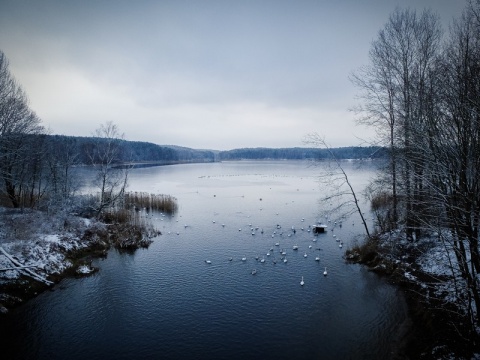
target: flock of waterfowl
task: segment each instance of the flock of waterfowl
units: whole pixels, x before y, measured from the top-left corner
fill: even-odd
[[[276,241],[272,247],[266,252],[266,255],[261,257],[257,255],[254,259],[263,265],[266,261],[265,257],[270,258],[273,264],[277,264],[277,261],[274,249],[277,248],[280,255],[280,261],[286,264],[288,262],[287,257],[287,253],[284,248],[280,249],[280,242]],[[256,235],[258,232],[263,235],[264,233],[264,229],[257,226],[252,226],[252,224],[248,224],[252,236]],[[271,236],[273,239],[277,236],[283,237],[282,225],[277,224]],[[288,237],[295,235],[297,231],[293,225],[286,235]],[[338,238],[336,234],[332,234],[333,238],[338,242],[338,247],[343,248],[343,241]],[[340,221],[339,223],[335,222],[331,225],[334,225],[329,229],[333,232],[336,226],[342,227],[342,222]],[[308,227],[301,227],[300,230],[310,232],[312,231],[312,226],[308,224]],[[293,251],[299,251],[299,246],[295,243],[292,247]],[[258,270],[254,267],[251,271],[251,275],[256,275]],[[240,260],[243,262],[247,262],[247,257],[245,254]],[[300,285],[304,286],[305,282],[303,276],[301,278]],[[324,267],[323,275],[327,277],[327,267]],[[320,262],[320,256],[316,255],[315,258],[315,262]],[[206,259],[205,264],[212,264],[212,260]],[[307,251],[305,251],[303,257],[305,258],[309,257]],[[316,235],[311,241],[316,243],[317,239]],[[190,226],[185,223],[184,228],[186,229]],[[229,257],[228,260],[233,262],[233,257]],[[212,224],[216,224],[216,220],[212,220]],[[222,223],[221,225],[224,229],[226,225]],[[307,247],[312,250],[312,244]],[[244,231],[239,227],[238,232]],[[306,221],[302,217],[301,222]],[[162,219],[165,215],[161,213]],[[316,248],[316,250],[321,250],[321,248]],[[176,235],[180,234],[177,230]]]
[[[264,256],[257,255],[253,258],[257,263],[266,264],[267,260],[273,264],[277,264],[277,262],[282,262],[286,264],[288,262],[286,249],[280,247],[280,241],[276,241],[267,251]],[[281,225],[277,224],[271,236],[274,238],[278,236],[285,238]],[[257,233],[264,234],[264,230],[259,227],[255,227],[250,224],[248,224],[252,236],[256,235]],[[297,231],[293,225],[291,229],[285,232],[287,238],[292,237]],[[301,231],[311,232],[315,225],[310,225],[307,227],[301,227]],[[343,247],[343,242],[337,238],[336,234],[333,234],[333,238],[338,242],[339,249]],[[292,248],[293,252],[298,252],[299,248],[298,243],[293,243]],[[254,267],[251,271],[251,275],[256,275],[258,270]],[[245,255],[240,258],[241,262],[247,262],[247,256]],[[302,275],[300,283],[301,287],[305,285],[304,277]],[[312,239],[312,243],[316,243],[319,237],[315,235]],[[320,256],[316,255],[314,259],[316,262],[320,262]],[[327,277],[327,267],[324,267],[323,275]],[[303,257],[306,258],[309,256],[307,251],[304,251]],[[332,233],[337,224],[336,222],[331,229]],[[205,263],[212,264],[211,260],[205,260]],[[228,261],[232,262],[234,257],[229,257]],[[308,249],[312,249],[313,245],[308,245]],[[243,231],[243,229],[239,227],[238,231]],[[323,250],[318,247],[314,250]],[[340,227],[342,226],[341,222],[337,225]],[[221,225],[225,228],[225,223]],[[328,226],[324,226],[325,230]],[[302,222],[305,222],[302,217]],[[320,238],[324,236],[321,234]],[[215,221],[211,222],[215,224]],[[279,255],[279,261],[277,258]],[[325,233],[327,237],[329,236]]]

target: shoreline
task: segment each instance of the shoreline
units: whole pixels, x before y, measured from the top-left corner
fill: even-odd
[[[0,316],[32,299],[45,291],[50,290],[64,278],[81,278],[94,273],[99,270],[91,265],[93,259],[105,257],[110,249],[115,248],[121,251],[134,251],[139,248],[146,248],[153,242],[152,238],[162,234],[153,228],[122,224],[106,224],[96,220],[70,215],[61,217],[62,225],[49,234],[29,234],[29,240],[13,239],[9,241],[3,240],[0,245],[16,262],[35,270],[34,273],[47,281],[42,282],[26,273],[23,267],[15,266],[4,254],[0,253],[0,309]],[[31,227],[32,231],[36,230],[37,223],[44,222],[46,214],[39,212],[29,211],[24,213],[14,215],[16,221],[33,222]],[[49,286],[46,282],[53,282]]]
[[[65,278],[78,278],[91,275],[97,270],[91,266],[92,259],[107,257],[107,251],[114,247],[122,251],[134,251],[139,247],[147,247],[160,232],[150,229],[144,233],[117,225],[108,225],[95,220],[87,219],[72,215],[61,219],[61,226],[50,234],[34,235],[30,241],[21,240],[3,241],[0,246],[16,250],[15,255],[22,264],[36,266],[39,273],[54,283],[52,287],[20,274],[15,277],[8,278],[6,272],[0,274],[0,316],[9,310],[19,306],[53,287]],[[431,275],[422,272],[418,264],[396,261],[383,256],[381,247],[367,249],[362,255],[352,250],[347,250],[345,257],[346,262],[358,263],[372,271],[400,289],[405,295],[407,310],[407,317],[403,323],[399,325],[391,351],[392,359],[437,359],[458,356],[469,360],[478,350],[466,339],[459,336],[452,324],[458,324],[461,319],[452,315],[453,306],[446,309],[439,310],[441,303],[425,302],[425,291],[420,280],[431,281]],[[32,211],[22,214],[27,222],[33,221],[40,222],[46,221],[36,212]],[[116,246],[113,240],[118,239],[120,233],[133,242],[121,243],[125,246]],[[7,263],[0,253],[0,268],[5,268]],[[8,270],[11,274],[17,270]],[[412,281],[412,277],[419,281]],[[412,260],[413,255],[407,258]]]
[[[373,247],[369,244],[356,250],[347,249],[345,257],[346,262],[361,264],[369,270],[384,278],[390,283],[402,291],[405,297],[407,308],[407,320],[399,326],[398,343],[394,345],[392,355],[394,359],[422,359],[426,360],[443,359],[471,359],[478,355],[479,349],[474,344],[472,340],[461,335],[466,332],[466,327],[462,318],[454,304],[447,304],[439,298],[435,299],[432,282],[439,282],[439,280],[423,270],[414,255],[408,254],[408,261],[402,261],[386,256],[381,246]],[[429,287],[425,287],[424,283],[429,283]]]

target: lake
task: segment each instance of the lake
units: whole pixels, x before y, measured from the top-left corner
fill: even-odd
[[[391,358],[398,330],[408,315],[402,292],[361,266],[346,263],[342,256],[363,232],[357,215],[336,224],[323,216],[326,205],[321,199],[327,189],[317,180],[323,169],[301,161],[240,161],[205,164],[189,164],[135,169],[129,175],[129,190],[173,195],[177,198],[179,209],[174,215],[144,213],[162,233],[149,248],[126,254],[111,250],[105,260],[95,260],[99,272],[90,277],[64,280],[54,288],[14,310],[1,321],[1,337],[8,350],[25,359],[376,359]],[[374,172],[371,166],[357,168],[351,163],[344,163],[352,184],[361,192]],[[323,220],[328,226],[326,233],[315,236],[308,226]]]

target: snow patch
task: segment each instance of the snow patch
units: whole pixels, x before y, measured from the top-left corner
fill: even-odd
[[[66,253],[89,247],[91,242],[81,238],[86,230],[94,226],[103,226],[95,221],[62,214],[46,218],[44,213],[31,211],[24,213],[10,214],[0,209],[0,245],[20,263],[40,275],[45,276],[56,274],[60,274],[73,265],[66,257]],[[10,281],[20,278],[21,272],[10,268],[14,267],[8,258],[0,253],[0,270],[0,282]]]
[[[92,273],[94,270],[95,269],[91,268],[87,265],[82,265],[80,266],[79,266],[76,272],[79,274],[84,274],[84,275]]]

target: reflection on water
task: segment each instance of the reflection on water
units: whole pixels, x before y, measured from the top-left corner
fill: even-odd
[[[319,169],[307,167],[304,162],[229,162],[210,164],[196,164],[136,169],[130,174],[130,190],[169,194],[178,198],[179,212],[172,217],[161,214],[146,214],[163,233],[149,248],[129,255],[111,251],[107,259],[97,261],[100,271],[90,278],[65,280],[54,289],[12,312],[1,324],[1,335],[19,358],[66,359],[105,358],[188,359],[210,358],[219,359],[387,359],[395,334],[406,315],[404,300],[398,291],[361,267],[344,263],[341,255],[362,229],[351,220],[315,237],[308,227],[316,222],[321,206],[318,201],[322,194],[317,179]],[[364,186],[372,171],[352,170],[350,178],[358,186]],[[344,241],[344,249],[339,248],[337,238]],[[306,285],[299,285],[302,275]],[[322,275],[327,266],[328,276]]]

